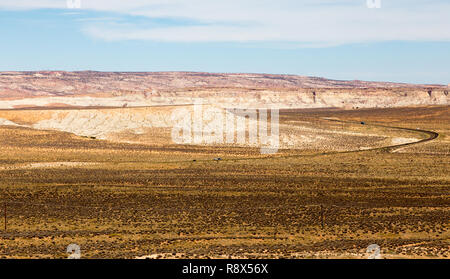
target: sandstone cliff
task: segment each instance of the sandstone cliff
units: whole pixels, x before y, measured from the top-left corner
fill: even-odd
[[[180,72],[130,73],[87,72],[0,72],[0,109],[6,109],[38,107],[127,107],[192,104],[196,98],[201,98],[204,103],[219,104],[226,106],[297,108],[310,108],[333,107],[352,109],[374,107],[392,107],[426,105],[449,105],[449,86],[437,85],[418,85],[395,83],[355,81],[340,81],[321,78],[290,75],[246,74],[223,74]]]

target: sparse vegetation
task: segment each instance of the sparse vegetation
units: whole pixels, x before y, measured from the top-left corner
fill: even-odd
[[[357,111],[331,110],[290,110],[280,112],[281,123],[293,127],[283,132],[300,133],[294,126],[317,127],[325,131],[340,131],[387,135],[389,139],[372,137],[337,137],[326,145],[294,150],[281,150],[279,154],[271,156],[260,155],[257,148],[231,147],[135,144],[94,140],[56,131],[41,131],[20,127],[0,126],[0,194],[7,207],[7,231],[0,230],[0,256],[4,258],[66,258],[65,249],[71,242],[81,245],[83,258],[132,258],[147,255],[157,258],[357,258],[366,257],[365,250],[372,243],[379,244],[384,258],[449,258],[450,182],[450,111],[448,107],[434,107],[391,109],[361,109]],[[422,139],[428,136],[423,133],[373,126],[374,122],[381,125],[436,131],[440,136],[433,141],[392,150],[382,149],[348,152],[370,147],[374,148],[392,145],[390,139],[397,137]],[[28,168],[32,163],[52,163],[40,167]],[[351,121],[342,123],[329,121],[325,118]],[[220,163],[211,163],[215,158],[222,158]],[[69,165],[57,162],[73,162]]]

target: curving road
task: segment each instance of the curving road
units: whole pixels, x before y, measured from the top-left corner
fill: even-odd
[[[364,125],[370,126],[386,128],[401,130],[415,132],[428,135],[428,137],[424,139],[413,142],[401,144],[374,148],[362,150],[349,151],[352,152],[382,150],[392,151],[399,148],[418,144],[425,142],[431,141],[439,137],[439,134],[436,132],[426,130],[406,128],[402,127],[391,126],[376,124],[367,124],[367,123]],[[329,119],[325,118],[325,120],[330,121],[342,123],[346,123],[357,124],[362,122],[354,121],[348,121],[333,119]]]
[[[309,157],[314,157],[319,156],[339,154],[355,153],[382,150],[390,152],[394,151],[396,149],[404,147],[418,144],[431,141],[439,137],[439,134],[436,132],[426,130],[406,128],[402,127],[390,126],[378,124],[369,124],[367,122],[363,125],[367,126],[380,127],[401,130],[414,132],[427,135],[429,137],[413,142],[386,146],[380,147],[376,147],[367,149],[363,149],[343,151],[334,151],[311,154],[280,155],[267,156],[263,157],[232,158],[226,159],[222,159],[219,161],[234,161],[257,160],[273,159],[282,158]],[[321,118],[323,120],[342,123],[358,124],[362,123],[359,121],[347,121],[335,119],[325,118]],[[164,163],[170,164],[171,163],[194,163],[191,160],[187,161],[177,161],[155,162],[151,162],[159,164]],[[194,162],[210,162],[211,159],[201,159]]]

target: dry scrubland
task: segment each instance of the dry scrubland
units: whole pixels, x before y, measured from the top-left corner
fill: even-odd
[[[259,156],[259,148],[174,145],[167,139],[167,132],[154,130],[143,135],[145,139],[134,138],[135,143],[123,143],[123,138],[113,141],[86,138],[66,132],[37,130],[16,126],[0,126],[0,195],[7,204],[7,231],[0,230],[0,256],[6,258],[64,258],[68,243],[80,244],[83,258],[134,258],[147,255],[157,258],[281,258],[364,258],[367,246],[373,243],[379,244],[384,258],[449,258],[450,182],[450,110],[449,106],[393,109],[370,109],[351,111],[333,109],[309,110],[287,110],[281,112],[282,133],[299,138],[305,135],[322,137],[319,145],[299,145],[292,149],[285,149],[272,156]],[[439,132],[439,138],[415,145],[386,148],[382,147],[403,143],[405,138],[417,141],[431,137],[428,133],[398,129],[391,126]],[[21,112],[1,111],[0,117],[20,122]],[[152,133],[157,133],[159,141],[152,144]],[[347,122],[334,122],[324,118],[340,119]],[[212,160],[216,157],[223,157],[219,163]],[[358,152],[350,151],[375,148]]]
[[[122,143],[143,144],[165,149],[168,144],[173,144],[171,133],[177,122],[172,119],[172,115],[179,116],[183,119],[187,118],[189,114],[193,115],[195,109],[205,111],[212,110],[215,118],[230,110],[215,106],[205,105],[194,108],[190,106],[162,106],[139,108],[96,108],[74,109],[48,109],[0,110],[0,125],[5,124],[41,130],[54,130],[71,133],[83,137],[107,140],[111,142]],[[332,122],[319,115],[304,114],[297,118],[298,111],[291,119],[288,113],[281,115],[283,119],[279,128],[280,134],[279,140],[281,149],[285,149],[284,153],[288,153],[327,151],[339,151],[363,149],[417,141],[421,139],[424,135],[414,131],[400,130],[387,127],[375,126],[348,125],[338,122]],[[214,143],[210,144],[214,149],[219,148],[216,152],[226,154],[220,148],[247,147],[258,147],[258,144],[238,143],[235,138],[234,143],[218,146]],[[235,114],[235,118],[246,123],[246,133],[248,137],[250,127],[258,128],[258,121],[245,119]],[[236,149],[230,154],[235,155],[248,155],[248,152],[258,154],[258,150]],[[186,151],[179,146],[170,151]],[[270,127],[270,118],[266,126]],[[193,130],[195,134],[203,132]],[[216,123],[215,130],[220,129]],[[180,109],[186,111],[180,113]],[[191,122],[192,127],[196,126]],[[205,120],[205,124],[210,123]]]

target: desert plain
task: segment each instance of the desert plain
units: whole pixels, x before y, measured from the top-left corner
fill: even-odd
[[[0,258],[67,258],[67,246],[73,243],[80,246],[83,258],[368,258],[367,246],[378,244],[381,258],[450,258],[450,106],[447,86],[335,81],[295,76],[255,75],[225,75],[201,73],[166,73],[140,74],[124,73],[9,72],[0,74]],[[259,147],[251,144],[180,144],[172,141],[170,113],[179,108],[191,109],[193,98],[203,98],[206,106],[267,108],[279,110],[279,150],[273,154],[261,154]]]

